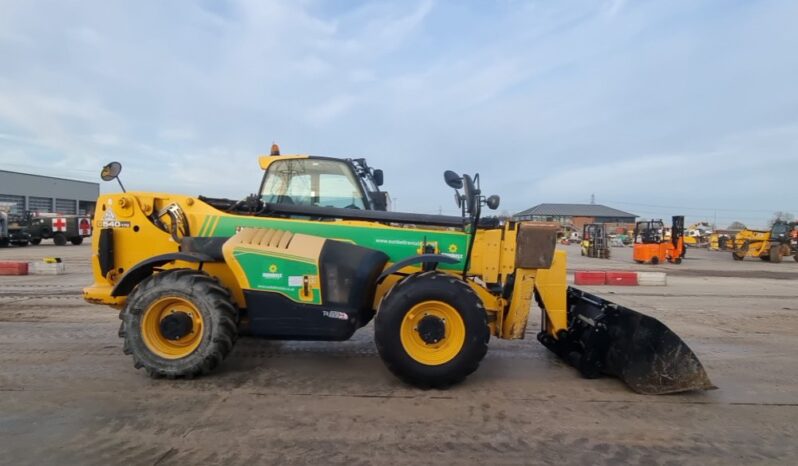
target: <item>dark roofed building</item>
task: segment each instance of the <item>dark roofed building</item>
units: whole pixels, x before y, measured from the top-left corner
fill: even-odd
[[[581,232],[582,226],[588,223],[603,223],[607,225],[608,232],[624,232],[634,228],[637,215],[599,204],[551,204],[547,203],[535,206],[531,208],[515,214],[513,218],[519,221],[523,220],[557,222],[567,229],[572,229]]]

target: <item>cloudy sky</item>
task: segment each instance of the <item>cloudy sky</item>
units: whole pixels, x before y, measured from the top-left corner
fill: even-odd
[[[256,157],[276,141],[286,153],[365,157],[386,172],[386,186],[402,211],[455,213],[452,197],[441,176],[444,169],[481,173],[483,191],[502,195],[502,210],[513,213],[542,202],[588,202],[592,193],[598,202],[649,217],[686,213],[689,220],[716,219],[721,227],[734,220],[763,225],[776,209],[798,214],[798,2],[788,1],[449,1],[342,2],[261,0],[138,2],[0,0],[0,169],[96,180],[101,164],[114,159],[124,163],[123,179],[128,189],[184,192],[238,198],[256,190],[261,176]]]

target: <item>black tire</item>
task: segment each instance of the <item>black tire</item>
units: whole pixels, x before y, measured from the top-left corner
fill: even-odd
[[[653,256],[651,260],[651,264],[656,265],[659,263],[659,258],[657,256]]]
[[[42,239],[43,238],[37,237],[39,238],[32,238],[30,239],[30,243],[33,245],[38,245],[41,243]]]
[[[59,246],[63,246],[67,244],[67,240],[66,236],[62,233],[58,232],[53,235],[53,241],[55,245]]]
[[[769,251],[769,258],[770,262],[777,263],[781,263],[782,261],[781,248],[778,246],[772,246]]]
[[[0,239],[0,248],[4,248],[9,246],[9,244],[10,244],[8,239]]]
[[[682,263],[682,258],[680,257],[678,257],[674,259],[673,258],[672,263],[677,265]]]
[[[81,245],[83,241],[83,237],[77,236],[79,237],[74,237],[69,240],[73,245]]]
[[[482,302],[465,282],[454,276],[438,272],[430,271],[409,276],[398,283],[386,294],[381,303],[375,319],[375,342],[380,355],[389,370],[405,382],[421,388],[446,388],[461,381],[476,370],[487,351],[487,346],[490,336],[486,313]],[[401,327],[407,313],[416,305],[427,301],[440,301],[454,308],[462,319],[465,329],[463,345],[453,358],[443,364],[428,365],[414,359],[406,350],[401,339]]]
[[[794,259],[797,263],[798,261],[798,254],[797,252],[794,256]]]
[[[743,255],[741,255],[735,252],[732,252],[732,256],[733,260],[737,261],[741,261],[743,260],[745,256]]]
[[[208,373],[221,363],[230,353],[238,336],[237,325],[237,311],[230,298],[229,292],[207,274],[190,269],[178,269],[158,273],[142,281],[129,296],[125,308],[120,312],[121,326],[118,335],[124,339],[124,353],[132,355],[135,368],[144,368],[148,375],[155,378],[166,377],[171,379],[181,377],[190,378]],[[176,297],[191,302],[200,313],[204,324],[200,343],[194,351],[184,357],[177,359],[169,359],[159,356],[148,347],[142,336],[142,319],[147,309],[156,301],[170,297]]]

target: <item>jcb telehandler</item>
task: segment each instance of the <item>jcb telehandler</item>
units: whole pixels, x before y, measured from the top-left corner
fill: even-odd
[[[733,241],[727,241],[724,246],[732,251],[732,259],[742,261],[746,257],[757,257],[764,261],[779,263],[783,258],[794,254],[791,246],[791,236],[792,224],[781,221],[776,221],[769,230],[757,230],[745,229],[735,234]],[[795,254],[796,261],[798,261],[798,254]]]
[[[543,310],[539,341],[590,378],[605,373],[619,377],[638,393],[654,394],[713,388],[700,362],[681,339],[655,319],[567,286],[565,252],[555,251],[556,225],[498,221],[481,218],[481,207],[498,208],[499,198],[482,196],[478,177],[446,171],[445,182],[455,190],[462,216],[424,215],[384,211],[381,173],[356,160],[281,154],[274,149],[272,155],[259,158],[264,174],[259,193],[239,201],[164,193],[124,192],[99,196],[93,239],[93,284],[83,290],[86,301],[119,307],[124,352],[132,356],[135,366],[156,377],[192,377],[211,372],[230,352],[239,334],[268,338],[306,340],[345,340],[374,318],[374,337],[379,354],[393,374],[416,386],[442,388],[455,384],[477,369],[491,336],[506,339],[523,339],[533,298]],[[102,170],[103,180],[117,179],[121,165],[112,162]]]

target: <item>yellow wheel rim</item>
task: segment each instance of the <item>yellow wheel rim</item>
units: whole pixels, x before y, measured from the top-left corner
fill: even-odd
[[[141,321],[141,332],[142,338],[147,348],[155,354],[166,359],[178,359],[188,356],[196,350],[202,339],[204,323],[201,313],[189,300],[178,297],[166,297],[155,302],[146,309]],[[166,338],[161,331],[161,321],[169,315],[177,312],[183,312],[191,318],[192,326],[188,334],[175,340]]]
[[[439,301],[425,301],[414,306],[405,314],[400,330],[400,336],[401,342],[407,354],[419,363],[432,366],[444,364],[455,358],[462,348],[464,343],[466,334],[465,325],[462,318],[455,308],[446,303]],[[429,342],[424,340],[419,331],[419,325],[423,319],[430,317],[439,319],[443,324],[443,336],[438,342]]]

